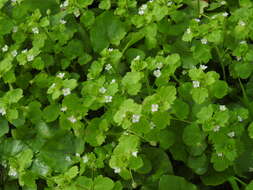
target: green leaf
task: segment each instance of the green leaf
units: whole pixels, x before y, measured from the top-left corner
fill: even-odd
[[[170,175],[163,175],[159,182],[159,190],[166,190],[170,189],[177,190],[187,190],[185,189],[192,190],[197,190],[197,188],[196,186],[192,184],[187,181],[182,177]]]
[[[208,96],[208,90],[206,88],[200,87],[198,88],[193,88],[191,91],[192,97],[195,102],[199,104],[203,103],[206,99]]]
[[[224,81],[219,80],[215,82],[211,87],[212,94],[217,98],[221,99],[222,98],[226,95],[227,95],[228,91],[228,86],[226,82]]]
[[[183,140],[186,145],[191,146],[197,145],[202,142],[205,138],[205,137],[204,133],[203,133],[198,125],[194,124],[187,126],[184,128],[183,135]]]
[[[0,137],[1,137],[9,132],[9,127],[8,122],[4,119],[1,118],[0,121]]]
[[[46,122],[50,122],[55,121],[58,117],[60,113],[60,108],[58,104],[52,104],[50,105],[45,108],[44,108],[43,112],[43,116],[46,121]]]
[[[131,95],[137,95],[140,90],[142,86],[140,82],[139,81],[144,77],[143,73],[139,72],[128,72],[124,77],[122,80],[122,84],[127,92]]]
[[[13,103],[17,103],[23,96],[23,90],[21,89],[13,89],[15,90],[11,90],[6,93],[4,97],[9,104]]]
[[[91,41],[93,48],[96,52],[99,52],[108,47],[110,43],[114,44],[115,45],[119,45],[120,41],[123,39],[126,34],[125,27],[124,25],[117,16],[115,16],[110,12],[108,11],[101,14],[97,17],[96,18],[95,23],[91,29],[90,33],[91,37]]]

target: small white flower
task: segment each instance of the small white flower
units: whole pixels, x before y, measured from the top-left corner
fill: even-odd
[[[121,169],[117,167],[114,167],[116,168],[112,168],[114,169],[114,173],[120,173],[121,171]]]
[[[74,14],[76,18],[80,16],[80,12],[79,9],[76,9],[74,12]]]
[[[116,145],[116,143],[114,141],[111,143],[112,147],[115,147]]]
[[[112,69],[112,65],[111,64],[107,64],[105,67],[105,71],[106,70],[108,71]]]
[[[154,129],[156,126],[152,121],[150,124],[150,129]]]
[[[220,1],[221,5],[225,5],[226,3],[226,1],[221,1],[221,3]]]
[[[61,90],[63,91],[62,92],[64,96],[66,96],[70,94],[71,94],[71,92],[70,88],[65,88]]]
[[[246,44],[247,42],[243,40],[244,41],[240,41],[240,44]]]
[[[34,60],[34,55],[28,55],[27,57],[27,61],[30,62]]]
[[[18,31],[18,27],[16,26],[14,26],[12,30],[13,33],[16,33]]]
[[[114,84],[116,81],[117,80],[113,79],[112,80],[110,83],[110,84]]]
[[[220,130],[220,126],[218,125],[216,125],[213,130],[214,132],[218,132]]]
[[[135,61],[136,61],[140,60],[140,56],[139,55],[135,57],[134,60]]]
[[[16,169],[11,167],[10,168],[10,169],[8,173],[9,177],[10,176],[16,177],[18,174]]]
[[[220,111],[225,111],[226,110],[226,106],[224,105],[220,105],[219,107]]]
[[[233,131],[226,134],[228,135],[228,136],[232,138],[235,136],[235,132]]]
[[[158,62],[157,65],[157,69],[161,69],[163,67],[163,63],[162,62]]]
[[[174,2],[170,1],[167,3],[167,6],[171,6],[173,3]]]
[[[6,115],[6,110],[4,108],[0,108],[0,114],[3,115],[1,116]]]
[[[182,72],[183,75],[187,74],[187,72],[188,71],[184,70]]]
[[[107,90],[107,89],[103,87],[102,86],[99,90],[100,93],[105,94]]]
[[[24,50],[23,49],[21,53],[25,53],[29,50],[25,49]]]
[[[157,112],[159,107],[159,105],[157,104],[152,104],[151,107],[151,111],[153,112]]]
[[[144,15],[145,11],[144,13],[144,10],[139,10],[138,13],[140,15]]]
[[[65,23],[66,25],[67,21],[63,19],[60,19],[60,23],[64,25]]]
[[[141,15],[145,14],[145,10],[147,9],[147,5],[145,4],[143,4],[139,9],[138,14]]]
[[[80,154],[78,153],[74,154],[78,157],[80,157]]]
[[[222,157],[223,155],[223,153],[217,153],[218,158],[219,157]]]
[[[112,96],[105,96],[105,102],[107,103],[112,102]]]
[[[71,162],[71,157],[70,156],[66,156],[65,159],[67,161]]]
[[[241,116],[239,116],[237,117],[239,122],[242,122],[243,120]]]
[[[67,107],[65,106],[61,108],[62,113],[63,112],[67,111]]]
[[[136,189],[138,185],[136,184],[138,183],[134,182],[132,184],[132,188],[135,189]]]
[[[3,52],[7,52],[9,48],[8,45],[5,45],[2,49]]]
[[[18,1],[16,0],[11,0],[12,3],[16,3]]]
[[[73,115],[67,118],[71,123],[76,123],[77,121],[77,120]]]
[[[113,48],[108,48],[108,51],[111,52],[113,51]]]
[[[161,76],[161,72],[160,69],[158,69],[153,72],[154,76],[158,78],[159,77]]]
[[[137,157],[138,151],[134,151],[133,153],[132,151],[132,156]]]
[[[189,28],[187,28],[186,33],[189,34],[191,33],[191,29]]]
[[[132,116],[132,122],[134,123],[138,123],[140,119],[140,115],[134,114]]]
[[[197,22],[200,22],[200,19],[197,18],[193,19]]]
[[[35,28],[32,28],[32,32],[35,34],[38,34],[39,33],[39,29],[37,27],[33,27]]]
[[[130,134],[126,131],[125,132],[124,130],[123,135],[127,135],[126,136]]]
[[[149,3],[152,3],[153,1],[154,0],[149,0]]]
[[[86,155],[82,157],[83,163],[87,163],[89,160],[88,156]]]
[[[236,60],[239,61],[241,60],[241,57],[237,56],[236,55]]]
[[[207,44],[208,43],[207,39],[203,38],[202,40],[201,38],[201,43],[203,44]]]
[[[196,88],[200,87],[200,82],[198,81],[193,81],[192,84],[193,82],[193,87]]]
[[[229,14],[226,12],[225,11],[222,15],[222,16],[227,17]]]
[[[249,172],[253,172],[253,167],[249,167],[248,170]]]
[[[243,26],[247,25],[246,24],[244,21],[240,20],[238,23],[238,25]]]
[[[206,70],[208,67],[209,66],[203,65],[201,63],[200,68],[202,70]]]
[[[66,8],[69,4],[68,0],[67,0],[62,3],[64,4],[60,4],[60,8]]]
[[[13,50],[11,53],[13,57],[16,57],[18,53],[17,50]]]
[[[213,19],[214,19],[218,16],[216,15],[214,15],[210,18]]]
[[[61,72],[57,74],[57,77],[61,79],[63,79],[65,75],[66,74]]]

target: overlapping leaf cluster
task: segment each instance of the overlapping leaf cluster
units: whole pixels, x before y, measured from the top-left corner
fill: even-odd
[[[20,187],[25,190],[115,190],[128,189],[155,190],[179,189],[203,190],[225,188],[229,183],[233,190],[241,189],[252,190],[253,154],[253,103],[253,63],[253,3],[249,0],[232,1],[212,0],[86,0],[1,0],[0,5],[0,177],[0,189],[13,190]]]

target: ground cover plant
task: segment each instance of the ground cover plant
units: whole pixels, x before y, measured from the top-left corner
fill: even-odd
[[[0,172],[0,190],[114,190],[129,189],[152,190],[215,190],[253,190],[253,103],[253,3],[249,0],[148,0],[10,0],[0,0]]]

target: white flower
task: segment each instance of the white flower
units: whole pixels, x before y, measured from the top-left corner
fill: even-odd
[[[65,106],[61,108],[62,113],[63,112],[67,111],[67,107]]]
[[[143,15],[144,14],[146,9],[147,9],[147,5],[145,4],[143,4],[139,9],[138,13],[139,15]]]
[[[160,69],[158,69],[153,72],[154,76],[158,78],[159,77],[161,76],[161,72]]]
[[[108,48],[108,51],[111,52],[113,51],[113,48]]]
[[[74,11],[74,14],[76,18],[80,16],[80,12],[78,8],[77,10]]]
[[[78,153],[74,154],[78,157],[80,157],[80,154]]]
[[[62,3],[64,4],[60,4],[60,8],[66,8],[69,4],[68,0],[67,0]]]
[[[193,19],[197,22],[200,22],[200,19],[197,18]]]
[[[9,177],[10,176],[16,177],[17,175],[18,174],[16,169],[11,167],[10,168],[10,169],[8,173]]]
[[[162,62],[158,62],[157,64],[157,68],[160,69],[163,67],[163,63]]]
[[[27,57],[27,61],[30,62],[34,60],[34,55],[28,55]]]
[[[156,126],[152,121],[150,124],[150,129],[154,129]]]
[[[241,116],[239,116],[237,117],[239,122],[242,122],[243,120]]]
[[[16,0],[11,0],[12,3],[16,3],[18,1]]]
[[[63,79],[65,75],[66,74],[61,72],[57,74],[57,77],[61,79]]]
[[[138,123],[140,119],[140,115],[134,114],[132,116],[132,122],[134,123]]]
[[[77,120],[73,115],[67,118],[71,123],[73,123],[77,122]]]
[[[132,184],[132,188],[135,189],[136,189],[138,185],[136,184],[138,183],[134,182]]]
[[[71,161],[71,157],[70,156],[66,156],[65,159],[65,160],[70,162]]]
[[[112,102],[112,96],[105,96],[105,102],[107,103]]]
[[[170,6],[174,3],[171,1],[170,1],[166,4],[169,6]]]
[[[226,13],[225,11],[222,15],[222,16],[227,17],[228,15],[227,11]]]
[[[103,94],[106,93],[107,89],[103,87],[102,86],[99,90],[99,92]]]
[[[70,88],[65,88],[61,90],[63,91],[62,92],[64,96],[66,96],[70,94],[71,94],[71,92]]]
[[[183,75],[187,74],[187,72],[188,71],[184,70],[182,72]]]
[[[208,68],[208,66],[204,65],[201,64],[200,67],[200,69],[204,70]]]
[[[246,24],[244,21],[240,20],[238,23],[238,25],[243,26],[247,25]]]
[[[0,108],[0,113],[2,116],[6,114],[6,110],[4,108]]]
[[[133,153],[132,151],[132,156],[137,157],[138,151],[134,151]]]
[[[18,53],[17,50],[13,50],[11,53],[13,57],[16,57]]]
[[[200,87],[200,82],[198,81],[193,81],[192,84],[193,82],[193,87],[196,88]]]
[[[82,157],[83,163],[87,163],[89,160],[88,156],[86,155]]]
[[[8,45],[5,45],[2,49],[3,52],[7,52],[9,48]]]
[[[152,3],[153,1],[154,0],[149,0],[149,3]]]
[[[109,83],[112,84],[116,82],[116,80],[115,79],[111,79],[113,80]]]
[[[220,126],[218,125],[216,125],[213,130],[214,132],[218,132],[220,130]]]
[[[16,26],[14,26],[12,30],[13,33],[16,33],[18,31],[18,27]]]
[[[136,61],[140,60],[140,56],[139,55],[135,57],[134,60],[135,61]]]
[[[35,34],[38,34],[39,33],[39,29],[37,27],[33,27],[35,28],[32,28],[32,32]]]
[[[189,28],[187,28],[186,33],[189,34],[191,33],[191,29]]]
[[[226,110],[226,106],[224,105],[220,105],[219,107],[220,111],[225,111]]]
[[[244,41],[240,41],[240,44],[246,44],[246,41],[242,40]]]
[[[226,1],[221,1],[221,3],[220,1],[221,5],[225,5],[226,3]]]
[[[241,57],[237,56],[236,57],[237,61],[240,61],[241,59]]]
[[[214,19],[218,16],[216,15],[214,15],[210,18],[213,19]]]
[[[152,104],[151,107],[151,111],[153,112],[157,112],[159,107],[159,105],[157,104]]]
[[[228,135],[228,136],[232,138],[235,136],[235,132],[233,131],[226,134]]]
[[[116,168],[112,168],[114,169],[114,173],[120,173],[121,171],[121,169],[117,167],[114,167]]]
[[[223,153],[217,153],[218,158],[219,157],[222,157],[223,155]]]
[[[144,10],[139,10],[138,13],[140,15],[144,15],[145,11],[144,13]]]
[[[248,170],[249,172],[253,172],[253,167],[249,167]]]
[[[60,19],[60,23],[64,25],[65,23],[66,25],[67,21],[63,19]]]
[[[107,64],[105,67],[105,71],[106,70],[108,71],[112,69],[112,65],[111,64]]]
[[[207,39],[203,38],[202,40],[201,38],[201,43],[203,44],[207,44],[208,43]]]
[[[25,49],[24,50],[23,49],[21,53],[25,53],[29,50]]]

